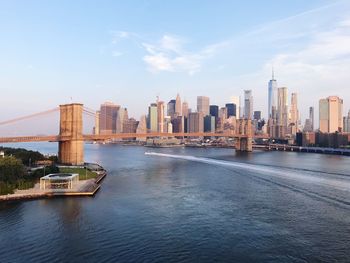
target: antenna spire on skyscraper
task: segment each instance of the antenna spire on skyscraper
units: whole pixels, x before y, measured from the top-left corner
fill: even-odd
[[[272,80],[274,80],[274,66],[272,66]]]

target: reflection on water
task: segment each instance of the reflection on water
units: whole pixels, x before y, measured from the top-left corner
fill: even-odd
[[[283,152],[255,152],[251,154],[237,154],[231,149],[192,149],[186,148],[152,149],[153,155],[145,155],[147,148],[110,145],[86,145],[86,157],[88,161],[101,163],[108,171],[108,176],[104,181],[101,189],[94,198],[64,198],[0,204],[0,246],[1,262],[97,262],[203,262],[224,261],[229,262],[274,261],[279,262],[332,261],[347,262],[350,257],[350,186],[349,157]],[[56,144],[26,144],[27,148],[54,152]]]

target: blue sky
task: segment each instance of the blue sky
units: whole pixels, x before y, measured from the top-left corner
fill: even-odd
[[[130,116],[138,117],[147,112],[147,106],[158,96],[167,102],[179,92],[195,109],[196,95],[208,95],[212,104],[222,105],[229,101],[230,96],[243,94],[243,89],[253,89],[254,110],[262,110],[266,115],[267,101],[267,83],[271,76],[271,67],[274,66],[279,86],[287,86],[290,92],[297,92],[299,96],[299,108],[304,118],[310,105],[318,108],[318,100],[329,95],[338,95],[344,99],[344,113],[348,111],[350,104],[349,84],[350,80],[350,1],[318,1],[314,0],[272,1],[112,1],[0,1],[0,90],[1,120],[29,113],[48,109],[71,100],[81,102],[94,109],[107,99],[128,108]]]

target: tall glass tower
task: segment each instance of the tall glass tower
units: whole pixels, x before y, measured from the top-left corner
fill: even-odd
[[[269,81],[268,86],[268,118],[274,118],[276,117],[272,115],[276,112],[277,104],[277,82],[274,78],[274,71],[272,68],[272,79]]]

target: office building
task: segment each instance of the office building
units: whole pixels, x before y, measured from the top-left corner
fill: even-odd
[[[210,115],[215,117],[218,118],[219,116],[219,107],[216,105],[210,105]]]
[[[209,97],[203,96],[198,96],[197,99],[197,112],[204,114],[202,115],[204,116],[209,115]]]
[[[175,115],[175,110],[176,104],[176,100],[170,100],[167,105],[167,115],[171,117],[172,119]]]
[[[181,107],[182,109],[181,99],[178,93],[176,98],[175,105],[175,112],[176,116],[182,116],[182,111]]]
[[[277,109],[277,82],[274,78],[274,72],[272,69],[272,79],[269,81],[268,86],[268,118],[276,118],[274,115]]]
[[[314,107],[310,107],[309,110],[309,114],[310,126],[312,132],[314,129]]]
[[[186,117],[186,118],[188,117],[189,109],[188,103],[185,101],[182,103],[182,116]]]
[[[163,101],[161,101],[157,100],[157,114],[158,122],[158,132],[163,133],[164,131],[164,119],[165,115],[164,110],[165,112],[165,106]]]
[[[135,118],[131,118],[124,121],[123,129],[123,133],[136,133],[139,122],[134,119]]]
[[[325,99],[320,99],[319,104],[319,121],[320,129],[319,127],[320,132],[325,133],[333,133],[338,131],[342,131],[343,127],[343,118],[342,114],[343,110],[343,100],[340,98],[336,96],[331,96]]]
[[[285,87],[280,87],[282,88],[278,88],[278,92],[277,117],[277,128],[278,134],[276,135],[280,138],[283,138],[288,132],[288,124],[289,120],[288,113],[288,89]]]
[[[227,109],[227,116],[228,118],[232,116],[236,117],[236,105],[233,103],[228,103],[225,105]]]
[[[215,117],[213,116],[208,115],[204,117],[204,132],[209,132],[214,133],[215,131]]]
[[[253,100],[252,91],[250,90],[245,90],[244,93],[244,118],[247,119],[251,119],[253,116]]]
[[[343,131],[349,133],[350,133],[350,111],[349,109],[348,115],[343,118]]]
[[[193,113],[189,113],[188,120],[188,132],[190,133],[199,132],[203,132],[204,130],[204,120],[202,112],[191,112]]]
[[[298,132],[299,120],[299,114],[297,102],[297,93],[292,93],[291,96],[290,115],[290,119],[289,123],[290,127],[290,134],[294,135]]]
[[[241,114],[241,110],[240,97],[236,96],[232,96],[230,99],[232,103],[236,105],[236,118],[238,119],[242,117]]]
[[[99,130],[100,134],[108,134],[115,133],[116,131],[116,127],[117,115],[120,108],[120,106],[115,104],[111,102],[106,102],[100,106],[100,113],[99,126]]]
[[[148,117],[148,127],[150,132],[157,132],[158,130],[158,108],[157,103],[153,103],[149,106]]]
[[[261,111],[254,111],[254,120],[260,120],[261,118]]]

